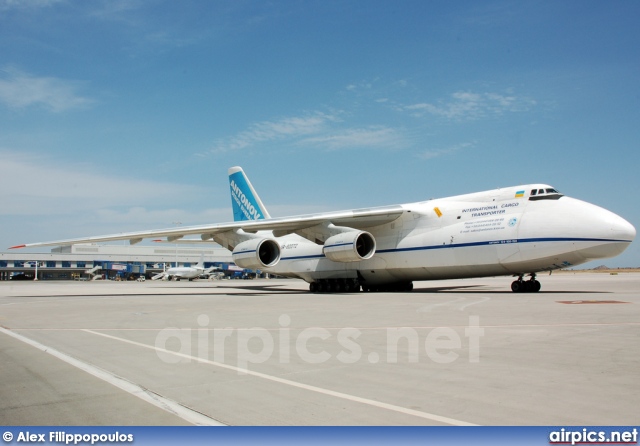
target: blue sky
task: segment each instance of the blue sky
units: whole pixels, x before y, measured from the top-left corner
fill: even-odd
[[[232,219],[226,169],[242,165],[273,216],[402,203],[533,182],[549,183],[568,195],[611,209],[640,228],[639,192],[640,91],[640,2],[631,1],[282,1],[140,1],[0,0],[0,187],[2,191],[0,249],[20,243],[166,227],[227,221]],[[636,241],[621,257],[601,262],[611,266],[640,266],[640,250]]]

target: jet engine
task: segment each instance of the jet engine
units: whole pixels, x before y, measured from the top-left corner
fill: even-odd
[[[243,268],[254,269],[273,267],[279,262],[281,253],[279,245],[274,239],[260,239],[256,238],[242,242],[236,246],[232,253],[232,257],[236,265]]]
[[[365,260],[370,258],[374,255],[376,248],[375,238],[369,233],[364,231],[351,231],[338,234],[328,238],[324,244],[323,253],[330,260],[338,262],[353,262]]]

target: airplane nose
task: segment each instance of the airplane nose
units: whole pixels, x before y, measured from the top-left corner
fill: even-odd
[[[587,239],[591,239],[596,245],[580,250],[581,254],[590,259],[604,258],[613,257],[623,252],[635,238],[636,234],[636,229],[628,221],[614,213],[594,205],[588,205],[590,208],[589,217],[584,220],[581,226],[587,230]]]
[[[630,223],[621,217],[617,216],[617,220],[612,223],[612,233],[618,237],[622,240],[626,240],[631,243],[635,238],[636,234],[636,230],[634,226]]]
[[[614,213],[601,209],[597,215],[594,215],[593,227],[592,228],[596,237],[613,241],[623,241],[629,243],[635,239],[636,233],[636,229],[626,220]]]

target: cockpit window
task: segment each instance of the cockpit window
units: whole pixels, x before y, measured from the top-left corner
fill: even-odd
[[[530,201],[551,200],[557,200],[564,196],[555,189],[553,188],[548,188],[544,189],[532,189],[529,199]]]

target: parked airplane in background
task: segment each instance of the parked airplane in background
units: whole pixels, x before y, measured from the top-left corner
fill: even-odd
[[[172,267],[152,277],[152,280],[156,280],[160,279],[180,281],[182,279],[187,279],[190,281],[201,276],[208,276],[214,271],[220,270],[216,267],[204,268],[204,260],[202,260],[195,266]]]
[[[235,222],[164,229],[20,245],[12,248],[64,245],[79,243],[128,240],[133,244],[150,237],[166,237],[170,242],[196,233],[203,240],[213,240],[232,251],[234,261],[238,266],[306,280],[312,292],[329,292],[393,290],[412,290],[413,281],[506,275],[518,277],[510,286],[514,292],[535,292],[541,290],[536,274],[577,265],[596,259],[612,257],[622,253],[635,238],[636,229],[621,217],[600,207],[565,196],[549,185],[530,184],[407,204],[272,219],[241,168],[235,167],[228,170]]]

